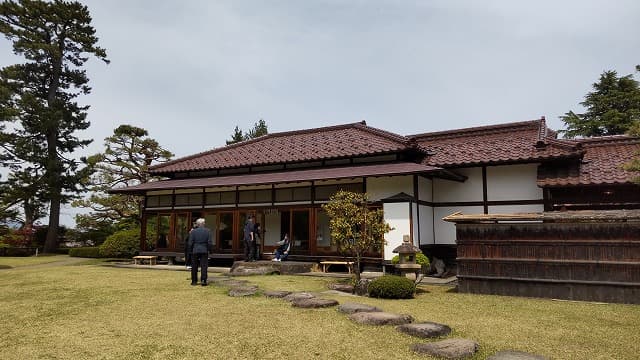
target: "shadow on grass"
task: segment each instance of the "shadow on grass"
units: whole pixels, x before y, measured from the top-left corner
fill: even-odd
[[[431,292],[427,290],[419,287],[417,287],[415,293],[417,295],[424,294],[428,294]]]
[[[11,269],[14,267],[7,265],[0,265],[0,270],[3,269]]]
[[[446,290],[447,293],[458,293],[458,287],[456,286],[454,287],[453,287],[450,289]]]

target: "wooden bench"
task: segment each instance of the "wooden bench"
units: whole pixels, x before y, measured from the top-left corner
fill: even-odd
[[[326,273],[330,265],[345,265],[347,268],[350,275],[351,272],[351,266],[354,262],[346,261],[321,261],[320,264],[322,268],[322,273]]]
[[[135,256],[133,257],[134,261],[134,264],[137,265],[138,263],[139,260],[140,262],[140,264],[144,264],[144,260],[148,260],[150,265],[155,265],[156,263],[157,256],[148,256],[138,255],[140,256]]]

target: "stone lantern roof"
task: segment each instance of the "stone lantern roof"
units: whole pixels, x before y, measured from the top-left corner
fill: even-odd
[[[409,236],[404,235],[406,236],[403,236],[403,243],[392,251],[393,253],[406,254],[412,254],[421,253],[421,250],[417,247],[410,243]]]

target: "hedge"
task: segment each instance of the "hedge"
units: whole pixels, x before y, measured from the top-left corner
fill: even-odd
[[[96,258],[100,258],[101,256],[99,247],[79,247],[77,248],[70,248],[69,251],[69,256],[74,257]]]

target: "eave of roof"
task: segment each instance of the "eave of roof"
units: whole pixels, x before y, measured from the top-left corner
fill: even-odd
[[[393,163],[316,169],[298,170],[291,171],[248,174],[187,179],[180,179],[162,180],[129,187],[112,189],[109,193],[125,193],[142,194],[147,191],[228,186],[240,186],[264,184],[292,183],[306,181],[353,178],[364,177],[402,175],[438,172],[439,168],[421,164],[404,162],[402,163]]]

